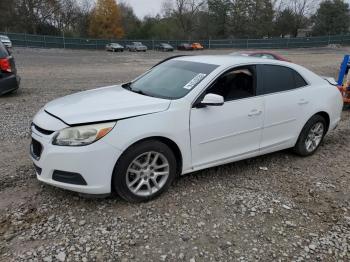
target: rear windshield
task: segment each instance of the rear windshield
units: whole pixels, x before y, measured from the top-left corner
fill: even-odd
[[[9,56],[9,54],[5,46],[0,42],[0,58],[4,58]]]
[[[163,63],[153,68],[147,73],[133,82],[130,87],[130,90],[137,92],[141,92],[145,95],[161,98],[170,99],[178,99],[185,96],[203,80],[214,70],[219,66],[216,65],[203,63],[171,60]]]

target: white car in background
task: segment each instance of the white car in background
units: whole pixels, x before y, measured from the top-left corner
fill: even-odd
[[[8,48],[12,48],[12,43],[8,36],[4,35],[0,35],[0,41]]]
[[[337,88],[314,73],[301,66],[286,62],[250,57],[214,56],[186,56],[173,58],[161,63],[130,83],[91,90],[67,96],[50,102],[36,114],[32,126],[31,154],[39,180],[54,186],[78,192],[92,194],[105,194],[114,191],[126,200],[135,202],[146,201],[159,195],[168,188],[176,176],[207,168],[290,148],[303,157],[315,153],[326,134],[337,126],[340,120],[343,104],[341,95]]]
[[[126,45],[126,49],[130,51],[131,52],[146,52],[148,50],[147,46],[146,46],[140,42],[132,42],[130,45]]]

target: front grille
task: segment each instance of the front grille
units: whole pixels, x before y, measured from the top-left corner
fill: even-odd
[[[35,159],[39,159],[41,155],[42,151],[42,147],[41,143],[37,141],[34,139],[32,139],[31,148],[31,153],[32,155]]]
[[[38,126],[33,123],[34,124],[32,124],[37,131],[45,135],[50,135],[54,133],[54,131],[48,130],[46,130]]]

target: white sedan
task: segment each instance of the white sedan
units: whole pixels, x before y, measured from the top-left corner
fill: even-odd
[[[70,95],[50,102],[39,111],[35,117],[31,128],[32,132],[31,155],[39,180],[54,186],[82,193],[93,194],[108,194],[114,191],[126,200],[136,202],[145,201],[156,197],[168,188],[176,176],[207,168],[290,148],[302,156],[309,156],[317,150],[326,134],[337,127],[340,120],[343,104],[341,95],[337,88],[316,74],[301,66],[286,62],[249,57],[215,56],[184,56],[164,61],[130,83],[106,87]]]

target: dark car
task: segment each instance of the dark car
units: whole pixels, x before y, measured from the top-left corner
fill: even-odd
[[[156,46],[155,45],[155,50],[167,52],[171,52],[174,51],[174,47],[169,44],[165,43],[162,43],[160,44]]]
[[[122,52],[124,51],[124,47],[121,45],[117,43],[111,43],[106,45],[106,49],[107,51],[118,52]]]
[[[0,42],[0,95],[2,95],[17,90],[19,87],[20,82],[20,78],[17,74],[16,66],[15,65],[15,61],[13,57],[3,43]]]
[[[180,50],[188,51],[192,51],[193,49],[192,45],[187,43],[183,43],[179,45],[178,45],[177,49]]]

